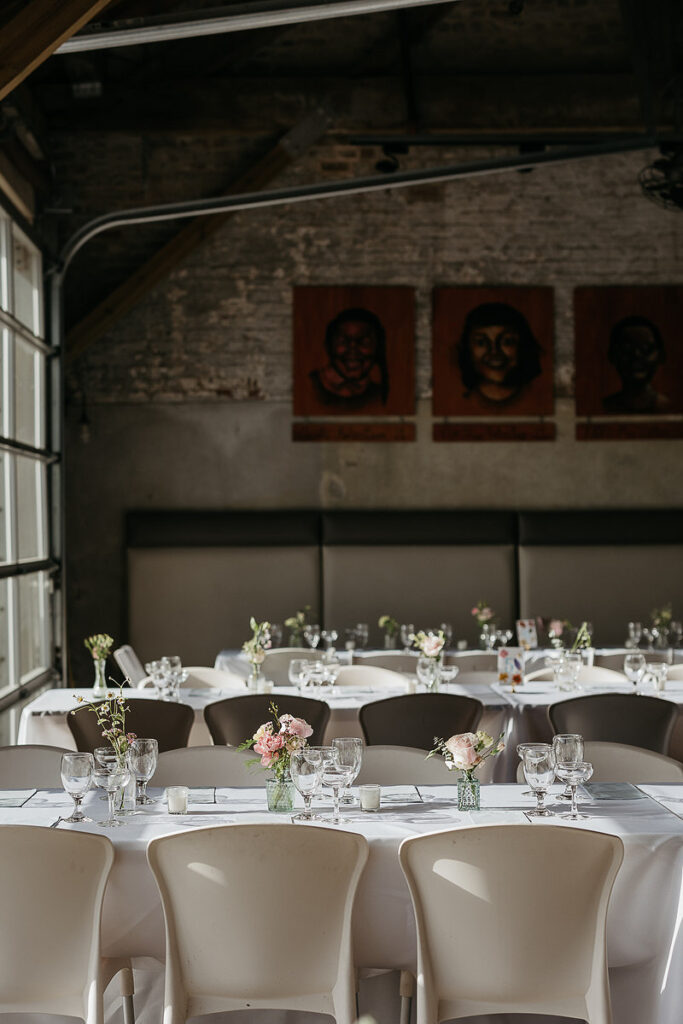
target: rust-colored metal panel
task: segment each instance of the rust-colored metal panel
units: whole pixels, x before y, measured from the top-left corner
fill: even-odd
[[[538,416],[552,414],[554,401],[553,363],[553,290],[548,287],[441,287],[433,290],[433,414],[439,416]]]
[[[576,428],[576,440],[626,440],[649,439],[678,439],[683,438],[683,422],[663,420],[659,422],[633,419],[619,422],[612,421],[577,423]]]
[[[433,440],[446,442],[461,441],[550,441],[555,440],[556,432],[555,424],[551,422],[526,422],[522,423],[502,422],[480,423],[435,423],[433,427]]]
[[[416,435],[415,423],[383,423],[379,422],[369,423],[350,422],[346,423],[300,423],[295,422],[292,426],[292,441],[415,441]]]
[[[293,288],[293,411],[295,416],[356,416],[411,415],[415,407],[414,353],[414,289],[409,287],[335,286],[303,286]]]

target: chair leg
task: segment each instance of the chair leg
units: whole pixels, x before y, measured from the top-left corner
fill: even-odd
[[[124,1024],[135,1024],[134,995],[134,983],[132,967],[126,967],[120,973],[120,986],[121,992]]]
[[[410,1024],[412,1002],[415,992],[415,979],[411,972],[403,970],[400,973],[399,991],[400,997],[400,1024]]]

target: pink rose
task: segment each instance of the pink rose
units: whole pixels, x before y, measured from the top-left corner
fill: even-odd
[[[286,714],[280,717],[281,727],[281,733],[286,731],[293,735],[305,739],[311,736],[313,732],[312,728],[304,719],[296,718],[288,714]]]
[[[479,614],[479,610],[477,606],[473,606],[471,610],[471,615],[474,616],[478,616]]]
[[[484,608],[479,611],[479,616],[482,621],[486,621],[490,620],[493,616],[493,611],[489,606]]]
[[[280,750],[284,745],[284,738],[279,734],[264,734],[254,745],[255,752],[261,755],[271,754]]]
[[[475,767],[480,763],[481,759],[476,750],[476,746],[478,741],[476,735],[472,733],[454,735],[445,742],[445,746],[451,755],[453,763],[456,768],[467,770]]]
[[[424,641],[422,645],[422,650],[425,656],[430,657],[437,657],[440,653],[444,645],[444,641],[439,636],[429,635]]]
[[[265,753],[262,755],[260,763],[262,767],[269,768],[276,763],[280,756],[279,752],[271,752],[269,753]]]

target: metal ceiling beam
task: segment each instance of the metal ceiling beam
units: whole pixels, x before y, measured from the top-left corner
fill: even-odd
[[[147,19],[138,27],[115,30],[95,30],[70,38],[55,51],[60,54],[162,42],[276,26],[282,26],[411,8],[420,8],[450,3],[454,0],[291,0],[286,4],[265,0],[263,2],[231,6],[218,16],[184,21]]]

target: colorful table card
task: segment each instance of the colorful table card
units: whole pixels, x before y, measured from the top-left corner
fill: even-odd
[[[511,686],[513,691],[517,685],[523,684],[524,668],[524,649],[521,647],[504,647],[498,650],[498,677],[500,682]]]
[[[536,623],[534,619],[524,620],[516,620],[516,630],[518,643],[524,650],[537,649],[538,643]]]

